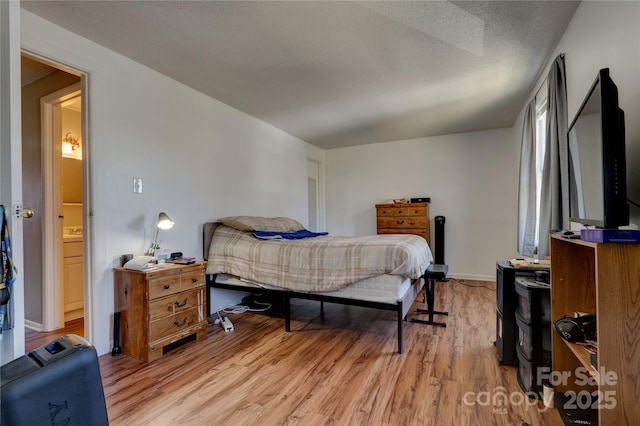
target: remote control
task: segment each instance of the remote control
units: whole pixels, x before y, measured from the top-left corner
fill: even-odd
[[[228,317],[224,316],[220,318],[222,319],[221,320],[220,323],[222,327],[227,333],[233,331],[234,329],[234,327],[231,321]]]

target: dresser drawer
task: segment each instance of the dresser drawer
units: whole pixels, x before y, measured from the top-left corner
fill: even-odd
[[[149,319],[152,321],[171,315],[185,311],[195,307],[202,303],[201,289],[193,289],[158,299],[152,300],[149,304]]]
[[[377,207],[377,217],[398,216],[427,216],[427,206],[417,206],[403,205],[398,207],[394,206],[390,207]]]
[[[161,276],[154,279],[150,279],[148,283],[149,287],[149,299],[151,300],[176,293],[181,290],[181,279],[179,274],[173,274],[175,275]]]
[[[181,274],[181,279],[180,286],[182,290],[186,290],[206,285],[204,270],[201,269],[193,271],[188,271]]]
[[[153,361],[163,356],[165,348],[189,336],[195,336],[198,341],[203,340],[206,336],[207,321],[203,321],[193,326],[184,329],[177,333],[172,334],[166,337],[149,343],[146,355],[149,361]]]
[[[379,217],[377,220],[377,227],[380,229],[413,229],[417,228],[419,229],[427,227],[427,218],[423,216],[412,216],[410,217]]]
[[[420,236],[428,240],[429,235],[428,230],[424,229],[413,229],[409,228],[407,229],[398,228],[394,229],[378,229],[378,234],[412,234]]]
[[[196,307],[153,321],[149,322],[149,341],[151,342],[179,332],[192,326],[199,322],[198,308]]]

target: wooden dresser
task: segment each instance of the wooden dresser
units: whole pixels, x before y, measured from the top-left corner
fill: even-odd
[[[124,354],[148,362],[162,357],[167,350],[184,341],[205,339],[207,324],[205,313],[206,306],[205,275],[206,262],[197,262],[190,265],[167,264],[154,270],[145,272],[119,268],[114,268],[115,304],[115,312],[121,311],[121,347]]]
[[[429,203],[409,203],[405,204],[376,204],[377,228],[377,234],[399,234],[399,233],[420,235],[430,243],[429,218]]]

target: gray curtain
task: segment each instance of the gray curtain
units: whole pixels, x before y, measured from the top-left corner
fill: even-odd
[[[548,78],[548,104],[546,138],[546,146],[541,190],[539,240],[538,255],[541,259],[549,254],[549,241],[548,234],[550,230],[569,229],[568,210],[568,166],[567,149],[568,145],[567,136],[567,104],[564,55],[559,55],[552,65]]]
[[[536,108],[536,101],[535,97],[526,108],[523,127],[520,165],[519,188],[518,225],[518,251],[520,255],[531,257],[535,254],[536,248],[535,240],[536,220],[536,164],[535,160],[536,142],[535,132]]]

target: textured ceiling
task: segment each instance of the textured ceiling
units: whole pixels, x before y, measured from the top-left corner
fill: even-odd
[[[326,149],[337,147],[507,127],[512,125],[570,20],[579,2],[555,1],[505,1],[444,2],[426,1],[338,2],[314,1],[25,1],[21,7],[160,72],[308,142]]]

